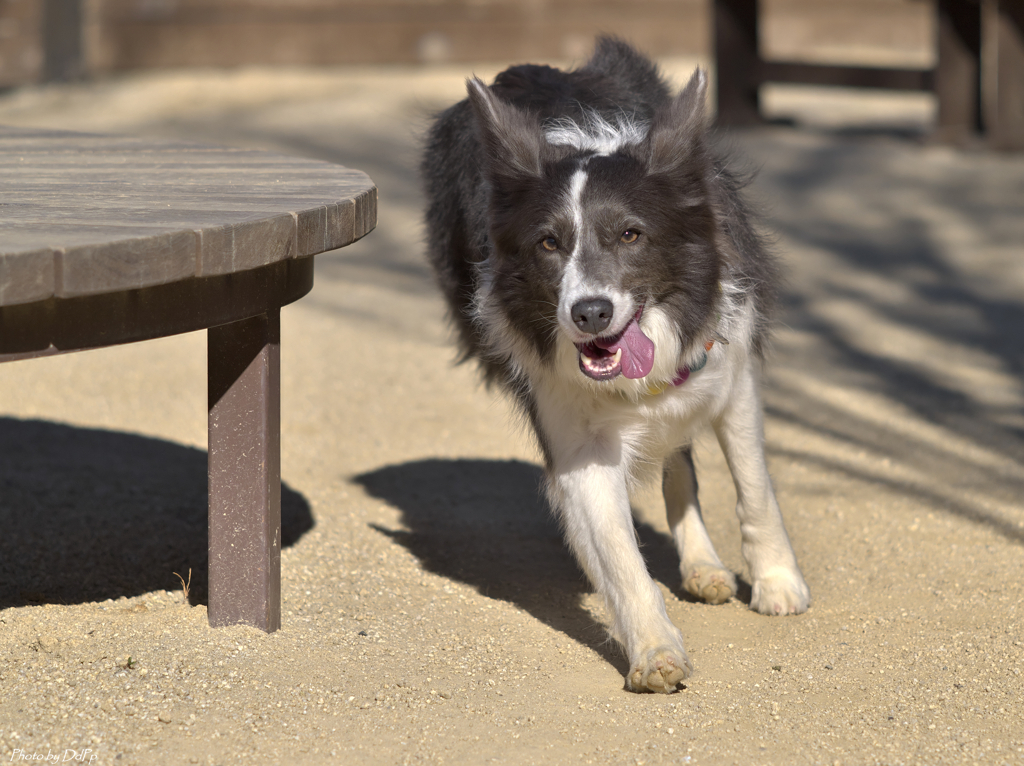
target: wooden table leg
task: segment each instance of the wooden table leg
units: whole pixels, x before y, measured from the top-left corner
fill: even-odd
[[[281,540],[280,485],[280,309],[276,309],[265,315],[208,329],[209,484],[209,624],[214,627],[244,623],[271,633],[280,627],[280,544]]]

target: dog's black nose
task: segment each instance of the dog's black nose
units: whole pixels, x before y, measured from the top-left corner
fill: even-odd
[[[571,316],[572,320],[579,330],[586,333],[597,334],[606,329],[610,323],[614,312],[613,304],[608,300],[601,298],[583,299],[571,307]]]

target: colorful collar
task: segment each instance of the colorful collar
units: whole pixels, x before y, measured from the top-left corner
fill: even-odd
[[[679,368],[671,382],[648,386],[646,393],[652,396],[661,394],[671,386],[678,387],[685,383],[689,378],[691,374],[699,371],[705,367],[708,359],[708,353],[716,341],[710,340],[704,344],[704,351],[698,361],[690,366],[684,366]]]

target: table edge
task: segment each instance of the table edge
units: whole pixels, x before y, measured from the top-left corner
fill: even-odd
[[[302,165],[294,171],[319,171],[318,182],[335,183],[331,175],[336,173],[338,186],[349,186],[351,194],[305,204],[300,198],[291,206],[286,200],[295,193],[283,193],[279,211],[269,209],[250,219],[193,227],[134,220],[127,215],[123,222],[124,236],[113,236],[106,242],[63,246],[58,242],[41,247],[4,250],[3,224],[0,228],[0,306],[22,305],[56,298],[63,299],[143,289],[184,280],[247,271],[281,261],[312,256],[352,244],[375,229],[377,218],[377,188],[365,172],[330,163],[259,150],[242,150],[179,142],[56,131],[20,131],[14,135],[72,135],[125,147],[115,156],[130,157],[133,150],[188,148],[202,151],[249,154],[266,162],[277,158]],[[18,222],[8,219],[9,232],[14,232]]]

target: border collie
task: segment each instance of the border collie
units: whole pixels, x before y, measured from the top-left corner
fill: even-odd
[[[631,663],[625,686],[634,691],[671,692],[692,670],[680,630],[669,620],[663,598],[645,567],[631,518],[630,489],[660,467],[669,525],[681,560],[682,587],[695,597],[717,605],[736,595],[736,580],[715,552],[702,520],[691,448],[694,432],[710,425],[723,449],[735,483],[743,552],[752,582],[751,609],[770,615],[797,614],[809,608],[810,595],[789,541],[766,467],[758,377],[777,280],[776,265],[755,231],[739,194],[740,182],[710,148],[705,126],[706,74],[698,69],[675,97],[653,64],[619,39],[601,38],[589,63],[570,72],[529,64],[506,69],[489,87],[477,78],[467,80],[468,98],[441,113],[429,134],[423,166],[427,198],[428,253],[451,311],[463,358],[478,359],[486,379],[510,392],[534,428],[546,464],[546,491],[574,555],[610,608],[613,634]]]

